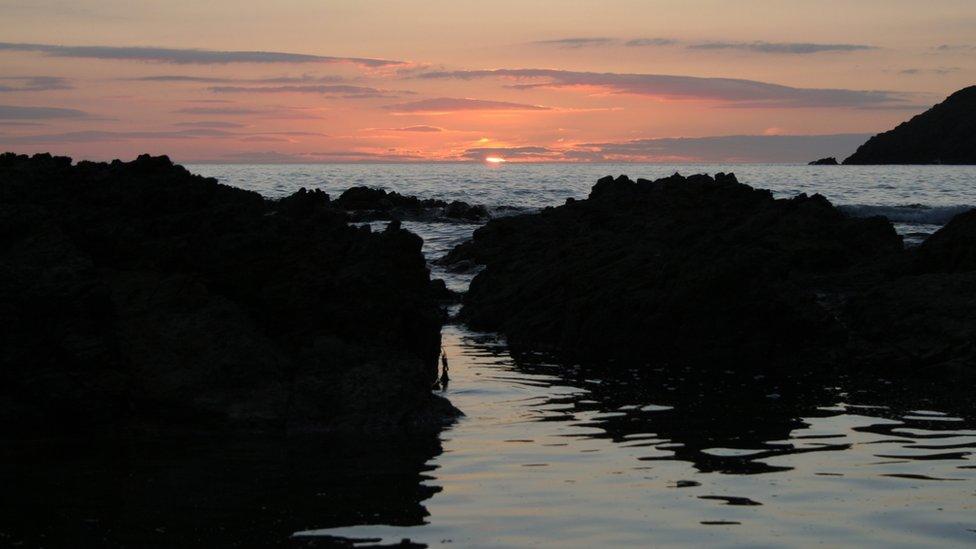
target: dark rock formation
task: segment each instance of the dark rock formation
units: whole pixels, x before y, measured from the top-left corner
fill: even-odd
[[[593,188],[588,198],[535,214],[496,219],[474,233],[473,240],[454,249],[443,262],[471,261],[487,265],[471,284],[462,315],[473,327],[504,332],[512,345],[553,351],[571,359],[592,360],[616,359],[642,363],[682,363],[717,368],[829,362],[847,340],[843,324],[836,316],[834,298],[883,278],[885,266],[902,258],[902,240],[884,218],[853,219],[845,216],[819,195],[774,201],[770,193],[738,183],[733,175],[683,177],[678,175],[655,181],[603,178]]]
[[[976,164],[976,86],[970,86],[954,93],[943,102],[891,130],[872,137],[852,155],[845,160],[843,164]]]
[[[910,254],[910,258],[904,271],[851,300],[844,313],[854,335],[853,346],[858,362],[891,370],[895,368],[926,373],[939,370],[968,375],[976,375],[976,254],[976,209],[957,216]]]
[[[301,191],[277,202],[194,175],[163,157],[142,156],[130,163],[72,163],[67,157],[0,155],[0,362],[0,422],[6,431],[21,427],[41,434],[57,429],[113,425],[200,429],[223,427],[268,431],[402,427],[428,420],[451,407],[429,392],[436,375],[442,316],[422,253],[420,237],[394,226],[380,233],[347,225],[345,214],[331,207],[325,193]]]
[[[439,199],[422,199],[412,196],[404,196],[394,191],[390,192],[367,187],[353,187],[343,192],[333,203],[339,208],[349,211],[353,220],[358,221],[387,220],[386,219],[433,221],[432,220],[474,222],[485,221],[488,217],[488,211],[484,206],[472,205],[462,201],[447,202]]]
[[[808,163],[808,165],[838,165],[838,162],[835,157],[827,157],[825,158],[819,159]]]

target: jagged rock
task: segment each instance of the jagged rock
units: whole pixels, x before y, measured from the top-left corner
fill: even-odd
[[[838,162],[835,157],[827,157],[825,158],[819,159],[811,162],[807,165],[838,165]]]
[[[208,429],[225,427],[264,431],[394,429],[430,419],[450,407],[428,390],[435,378],[442,316],[417,236],[395,226],[380,233],[347,225],[346,214],[332,207],[326,193],[303,190],[277,202],[194,175],[163,157],[141,156],[131,163],[77,163],[63,157],[0,155],[0,365],[0,420],[5,430],[24,429],[39,435],[57,429],[110,426]]]
[[[474,239],[457,247],[443,260],[447,264],[468,260],[486,265],[465,296],[462,317],[475,328],[504,332],[512,345],[553,351],[572,359],[593,360],[617,359],[643,363],[687,363],[709,367],[750,367],[830,362],[832,353],[843,346],[847,335],[825,293],[847,291],[884,276],[882,266],[904,258],[902,240],[884,218],[853,219],[846,217],[821,196],[801,196],[788,200],[774,200],[769,192],[738,183],[733,175],[683,177],[676,175],[655,181],[601,178],[587,198],[534,214],[495,219],[474,233]]]
[[[488,211],[484,206],[472,205],[462,201],[447,202],[439,199],[422,199],[412,196],[404,196],[394,191],[388,192],[384,190],[365,187],[355,187],[345,190],[334,203],[336,207],[349,211],[354,221],[367,221],[393,219],[404,220],[418,220],[431,221],[435,220],[477,222],[488,218]]]
[[[891,130],[872,137],[852,155],[844,160],[844,164],[976,164],[976,86],[970,86],[954,93],[941,103]]]

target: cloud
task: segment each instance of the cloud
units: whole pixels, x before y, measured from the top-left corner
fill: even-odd
[[[427,125],[414,125],[406,127],[393,128],[394,131],[407,132],[418,132],[427,133],[442,132],[445,130],[439,127]]]
[[[937,51],[944,52],[951,52],[962,51],[960,52],[976,51],[976,45],[956,45],[944,44],[933,48]]]
[[[195,83],[238,83],[261,84],[296,84],[319,83],[334,83],[344,81],[342,77],[333,75],[323,76],[314,76],[308,75],[261,78],[251,79],[187,75],[171,75],[156,75],[128,78],[123,80],[130,81],[153,82],[173,82],[178,83],[182,82]]]
[[[561,160],[561,152],[550,148],[538,146],[524,146],[522,147],[492,147],[472,148],[465,150],[462,156],[465,159],[481,161],[490,156],[501,157],[508,160],[517,159],[542,160]]]
[[[548,40],[544,40],[531,42],[532,45],[553,46],[560,48],[576,49],[584,47],[603,46],[609,45],[615,42],[613,38],[597,37],[585,38],[580,37],[576,38],[568,38]]]
[[[89,113],[79,110],[66,108],[50,107],[0,105],[0,119],[5,120],[28,120],[51,119],[81,119],[90,117]]]
[[[0,42],[0,51],[34,52],[53,57],[143,61],[179,64],[215,64],[248,63],[266,64],[279,63],[323,63],[330,64],[339,63],[352,64],[368,68],[379,68],[406,65],[407,62],[381,59],[353,57],[339,57],[264,51],[228,51],[201,49],[186,49],[151,47],[81,46],[67,46],[31,43],[18,43]]]
[[[74,89],[67,79],[61,77],[45,76],[6,76],[0,78],[0,92],[29,92]],[[4,84],[11,81],[12,85]]]
[[[752,108],[791,108],[834,107],[863,108],[882,105],[905,104],[908,95],[899,92],[819,88],[800,88],[744,79],[700,77],[673,75],[581,72],[551,69],[496,69],[484,70],[429,72],[417,76],[426,79],[452,79],[505,78],[531,82],[510,86],[518,89],[592,87],[605,89],[608,93],[647,96],[669,100],[707,100],[725,103],[729,106]]]
[[[839,44],[795,43],[774,43],[759,41],[753,42],[708,42],[687,45],[687,49],[702,50],[737,50],[761,53],[780,54],[798,54],[802,55],[829,52],[846,52],[861,51],[878,49],[874,46],[855,44]]]
[[[637,47],[660,46],[667,46],[677,44],[677,40],[665,38],[638,38],[634,39],[628,40],[623,44],[628,47]]]
[[[469,148],[463,152],[460,158],[465,160],[482,161],[491,155],[509,160],[542,161],[620,162],[804,162],[828,156],[840,157],[851,153],[871,135],[866,134],[804,135],[749,135],[688,138],[670,138],[638,139],[619,142],[585,143],[563,148],[537,146]]]
[[[842,157],[849,154],[871,136],[867,134],[838,134],[834,135],[747,135],[688,138],[669,138],[639,139],[620,142],[590,143],[579,144],[563,154],[565,159],[592,161],[711,162],[805,162],[828,156]]]
[[[394,97],[401,92],[377,89],[369,87],[350,85],[283,85],[281,86],[262,86],[258,87],[248,86],[218,86],[210,87],[209,90],[216,93],[307,93],[339,96],[349,99],[386,98]]]
[[[383,108],[399,113],[422,114],[434,114],[464,111],[545,111],[552,109],[544,106],[509,102],[472,99],[468,98],[451,98],[441,97],[393,105],[389,105]]]
[[[225,121],[193,121],[189,122],[182,122],[174,124],[175,126],[182,127],[211,128],[242,128],[246,126],[240,123]]]
[[[196,129],[192,130],[170,131],[103,131],[95,130],[36,135],[16,136],[9,136],[0,138],[0,142],[9,144],[38,143],[70,143],[74,142],[146,140],[193,139],[202,137],[219,138],[234,137],[236,134],[214,129]]]
[[[898,71],[898,74],[907,75],[931,74],[943,75],[961,71],[960,67],[940,67],[938,68],[931,68],[927,69],[923,68],[916,68],[906,69]]]
[[[383,153],[349,150],[291,153],[283,153],[276,151],[246,151],[226,154],[220,159],[201,161],[206,162],[217,163],[229,161],[233,162],[283,164],[303,163],[358,162],[398,162],[424,160],[424,158],[416,155],[394,151]]]

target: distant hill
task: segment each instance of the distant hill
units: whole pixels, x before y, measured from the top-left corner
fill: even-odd
[[[858,148],[856,152],[845,160],[842,164],[976,164],[976,86],[970,86],[954,93],[941,103],[891,130],[874,136]]]

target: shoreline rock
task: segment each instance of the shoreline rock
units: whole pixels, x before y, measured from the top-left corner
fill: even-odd
[[[335,206],[348,212],[353,221],[398,220],[442,221],[475,223],[486,221],[489,217],[488,209],[480,205],[472,205],[462,201],[449,202],[438,199],[422,199],[412,196],[405,196],[393,191],[388,191],[361,186],[347,189],[334,202]]]
[[[835,157],[828,157],[824,158],[809,162],[808,165],[838,165],[838,162]]]
[[[675,176],[652,181],[605,177],[592,188],[589,198],[533,214],[493,220],[440,261],[448,265],[466,261],[484,265],[464,299],[461,317],[476,329],[502,332],[513,347],[551,352],[566,360],[739,369],[829,368],[847,364],[848,359],[876,354],[884,341],[873,333],[871,317],[897,323],[887,310],[868,312],[878,300],[859,301],[873,290],[903,278],[914,258],[885,218],[849,218],[819,195],[774,200],[770,193],[738,183],[731,174]],[[964,285],[959,281],[930,289],[948,299]],[[962,312],[962,305],[933,320],[930,333]],[[960,342],[972,333],[974,321],[955,319]],[[931,364],[950,364],[965,352],[949,350]],[[920,342],[913,352],[922,354],[941,343],[936,338]],[[936,237],[918,253],[921,258],[940,241],[957,242],[960,238]],[[958,251],[960,244],[943,246]]]
[[[325,192],[302,190],[277,202],[191,174],[165,157],[141,156],[133,162],[92,163],[45,155],[25,156],[0,154],[0,320],[5,326],[0,361],[3,365],[0,412],[6,429],[40,432],[94,428],[203,430],[216,429],[275,432],[435,429],[456,410],[429,390],[436,376],[443,314],[421,250],[422,239],[394,225],[381,232],[348,225],[346,214],[332,206]]]

